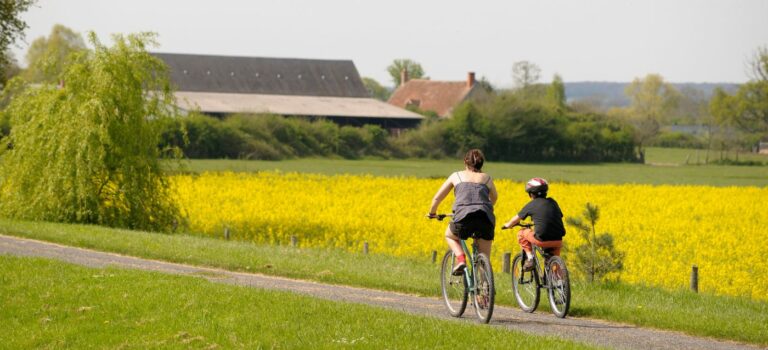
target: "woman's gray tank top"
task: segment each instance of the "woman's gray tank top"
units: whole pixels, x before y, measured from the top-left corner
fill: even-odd
[[[495,217],[490,199],[490,190],[486,183],[481,183],[463,182],[457,172],[460,181],[454,189],[455,200],[453,204],[454,221],[459,222],[469,214],[478,211],[484,211],[495,228]]]

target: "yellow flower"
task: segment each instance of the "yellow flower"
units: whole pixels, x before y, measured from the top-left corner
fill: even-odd
[[[177,202],[186,214],[192,231],[215,237],[223,237],[226,226],[234,239],[273,244],[289,244],[291,236],[296,236],[303,247],[324,247],[360,251],[365,241],[372,253],[428,258],[433,250],[441,252],[447,249],[443,236],[447,223],[424,219],[432,197],[444,179],[342,175],[330,176],[292,173],[260,172],[255,174],[233,173],[211,173],[176,176],[172,181],[178,194]],[[689,282],[691,265],[699,266],[701,291],[768,299],[768,265],[763,260],[761,249],[768,246],[768,213],[759,199],[768,198],[768,188],[739,187],[563,184],[553,183],[549,195],[557,200],[566,216],[580,216],[586,202],[597,204],[602,211],[596,230],[613,234],[617,249],[626,253],[621,279],[628,282],[675,288],[686,288]],[[505,180],[495,180],[501,198],[495,208],[498,223],[504,222],[514,215],[527,201],[522,184]],[[492,261],[498,267],[504,251],[518,252],[516,232],[497,230]],[[583,243],[576,231],[569,228],[565,242],[572,247]],[[449,212],[453,197],[449,196],[441,205],[439,212]]]

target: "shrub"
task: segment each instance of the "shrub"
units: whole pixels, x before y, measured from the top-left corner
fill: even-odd
[[[595,226],[599,218],[599,208],[595,205],[587,203],[583,215],[583,219],[580,217],[571,217],[567,218],[567,224],[575,227],[579,232],[585,243],[572,250],[573,255],[571,260],[576,269],[588,278],[589,283],[597,280],[601,280],[611,273],[619,273],[623,268],[623,261],[624,253],[616,251],[613,242],[613,236],[609,233],[596,234]]]

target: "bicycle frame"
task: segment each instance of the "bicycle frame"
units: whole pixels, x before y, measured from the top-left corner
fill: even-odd
[[[538,246],[532,243],[532,249],[534,264],[534,273],[532,274],[535,280],[537,287],[540,288],[548,289],[549,285],[547,281],[546,256],[543,250]],[[523,280],[524,274],[520,276],[520,283],[524,284],[527,282]],[[521,250],[521,254],[525,256],[526,261],[528,259],[525,250]]]
[[[476,254],[478,254],[478,247],[473,237],[472,248],[472,252],[470,252],[466,243],[466,240],[460,240],[461,247],[464,252],[466,257],[469,257],[469,261],[467,261],[466,268],[464,275],[465,282],[469,292],[472,295],[476,294],[476,287],[474,284],[474,272],[475,268]]]

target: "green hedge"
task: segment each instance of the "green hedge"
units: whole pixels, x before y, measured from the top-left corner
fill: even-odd
[[[188,158],[225,158],[275,160],[304,157],[337,157],[351,159],[367,157],[390,158],[443,158],[460,157],[470,148],[482,148],[490,160],[503,161],[545,162],[550,161],[573,162],[630,162],[637,161],[634,129],[628,124],[602,115],[577,113],[562,107],[553,107],[539,101],[529,101],[513,94],[494,96],[479,104],[466,103],[457,107],[450,118],[440,119],[429,115],[420,126],[393,137],[379,126],[367,125],[360,127],[340,126],[329,121],[271,115],[236,115],[220,119],[194,113],[184,118],[163,125],[164,139],[162,146],[180,146]]]

